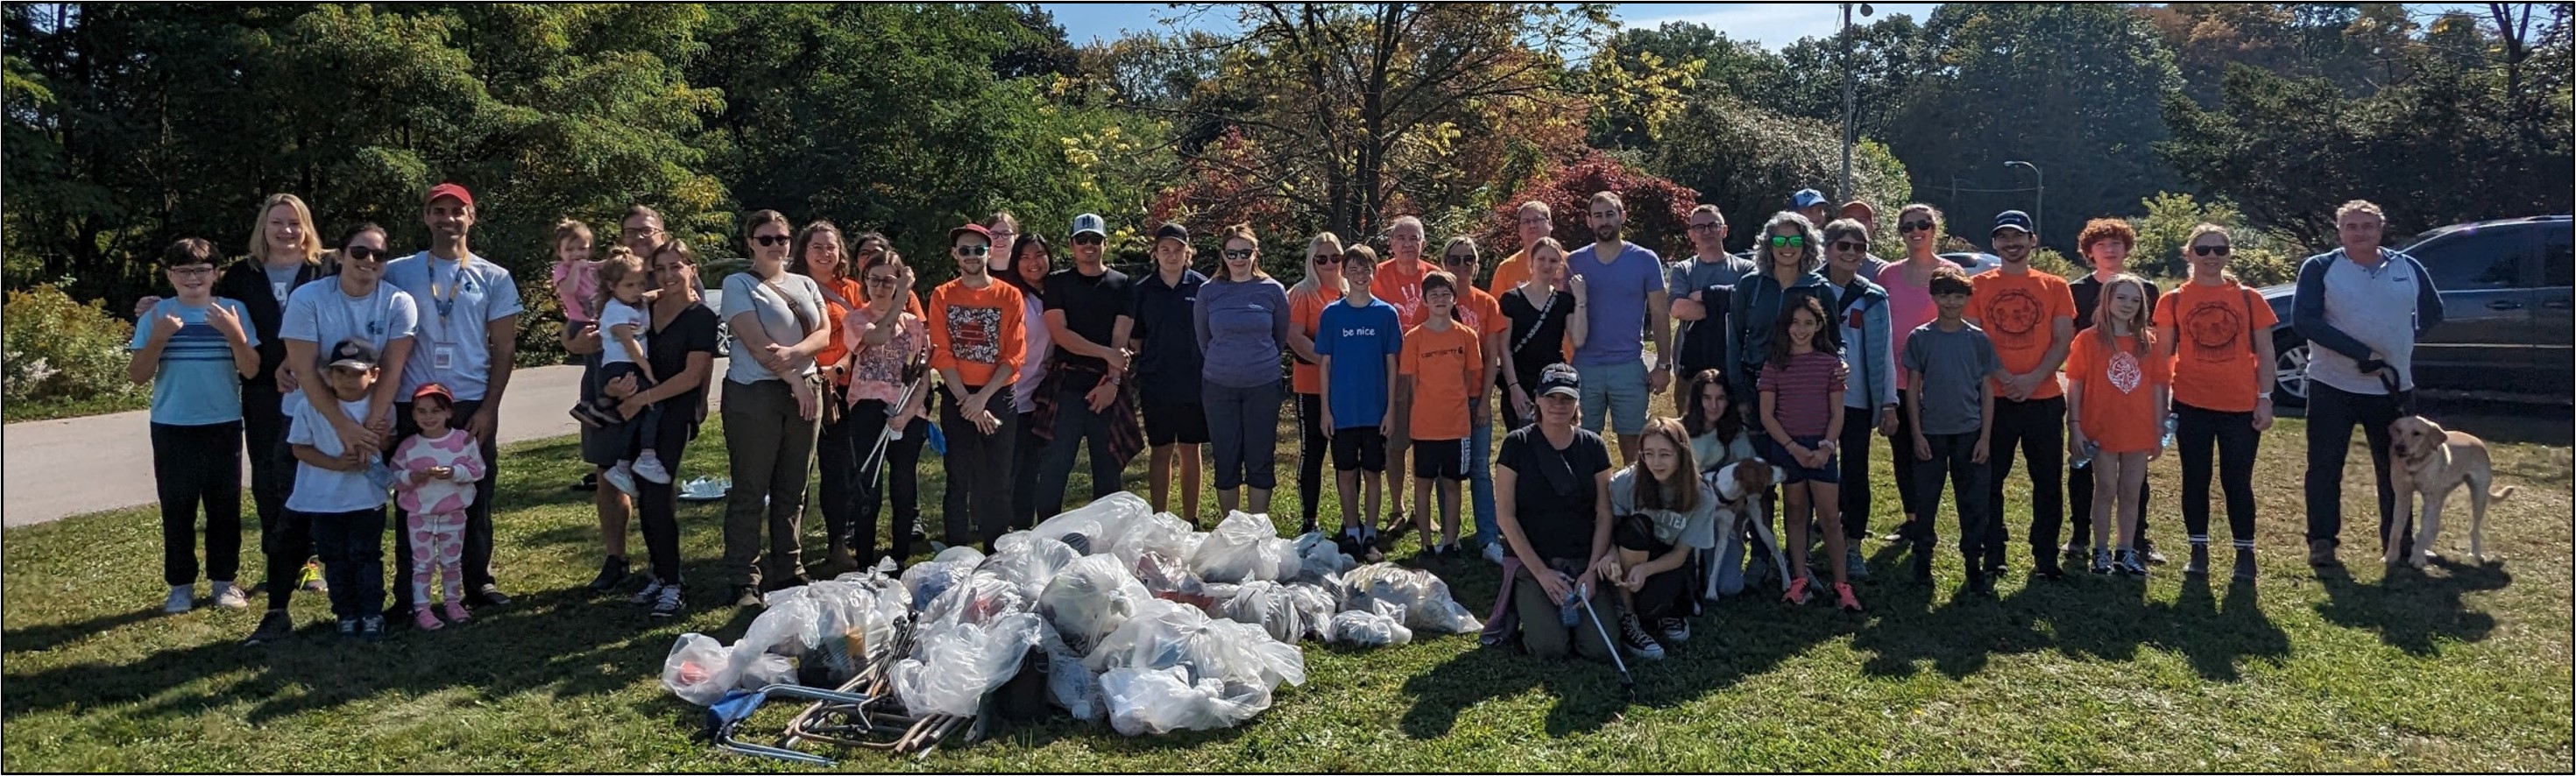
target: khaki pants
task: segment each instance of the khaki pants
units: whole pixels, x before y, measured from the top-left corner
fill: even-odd
[[[727,380],[723,386],[722,416],[732,484],[727,500],[724,527],[724,565],[736,585],[759,586],[764,578],[762,536],[764,524],[768,532],[768,563],[775,579],[793,578],[801,573],[800,532],[807,471],[816,440],[817,422],[802,418],[787,384],[772,379],[746,384]]]

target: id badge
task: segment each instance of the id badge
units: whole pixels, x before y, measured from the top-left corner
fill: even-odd
[[[438,345],[433,352],[433,370],[443,373],[453,370],[456,359],[456,351],[454,345]]]
[[[272,284],[273,295],[280,304],[283,304],[289,300],[290,283],[286,282],[277,282],[273,281]]]

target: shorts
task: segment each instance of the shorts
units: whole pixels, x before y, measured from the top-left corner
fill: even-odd
[[[1416,440],[1412,441],[1413,474],[1416,478],[1427,480],[1436,478],[1463,482],[1467,477],[1467,463],[1463,440]]]
[[[1630,436],[1643,434],[1649,396],[1647,389],[1648,373],[1642,361],[1628,361],[1620,364],[1576,367],[1580,382],[1581,426],[1596,433],[1602,433],[1605,417],[1611,434]]]
[[[1787,448],[1770,439],[1768,435],[1756,435],[1756,442],[1764,458],[1783,472],[1783,484],[1796,484],[1804,482],[1813,482],[1839,485],[1839,467],[1837,463],[1838,454],[1829,454],[1821,467],[1812,468],[1801,466],[1791,457]],[[1823,437],[1793,437],[1793,442],[1811,449],[1825,441]]]
[[[1141,402],[1142,421],[1149,447],[1161,447],[1177,443],[1196,445],[1209,443],[1211,439],[1203,407],[1199,402],[1176,403],[1172,402]]]
[[[1334,468],[1338,471],[1363,471],[1382,474],[1386,468],[1386,438],[1376,427],[1354,427],[1334,430],[1331,443]]]

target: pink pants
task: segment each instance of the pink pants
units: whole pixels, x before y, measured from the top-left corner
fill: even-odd
[[[428,591],[433,568],[441,570],[445,602],[462,602],[461,536],[468,517],[464,510],[439,513],[415,512],[407,529],[413,566],[410,570],[413,600],[416,609],[427,609],[431,605]]]

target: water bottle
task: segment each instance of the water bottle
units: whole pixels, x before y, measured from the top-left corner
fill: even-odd
[[[936,423],[925,424],[925,441],[935,454],[944,457],[947,450],[947,441],[941,427]]]
[[[1583,606],[1583,593],[1579,588],[1569,592],[1560,608],[1560,614],[1561,624],[1569,629],[1575,627],[1580,623]],[[1573,581],[1560,573],[1560,579],[1571,585]]]
[[[2170,414],[2164,419],[2163,434],[2160,444],[2163,449],[2170,449],[2174,446],[2179,414]]]
[[[2070,459],[2069,468],[2086,468],[2098,453],[2099,447],[2098,442],[2088,439],[2085,444],[2081,454]]]

